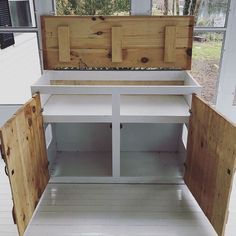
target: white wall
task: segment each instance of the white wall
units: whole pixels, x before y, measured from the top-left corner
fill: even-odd
[[[39,56],[38,51],[37,38],[35,33],[25,33],[23,34],[16,34],[15,39],[15,45],[2,50],[0,50],[0,104],[22,104],[26,102],[31,96],[30,86],[36,79],[40,77],[41,72],[40,67]]]
[[[20,106],[18,105],[9,105],[11,106],[7,105],[9,106],[0,106],[0,129],[4,124],[17,110]]]
[[[236,0],[231,0],[229,15],[228,20],[228,24],[226,33],[225,44],[223,52],[222,62],[219,83],[219,87],[216,107],[218,110],[234,122],[236,123],[236,106],[233,106],[234,96],[236,96],[236,43],[235,45],[236,37],[235,21],[236,17]]]

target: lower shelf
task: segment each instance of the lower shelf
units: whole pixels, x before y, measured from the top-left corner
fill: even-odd
[[[182,182],[183,176],[183,162],[178,153],[172,152],[121,152],[120,159],[120,173],[121,173],[120,177],[112,177],[112,156],[111,152],[58,152],[57,155],[56,160],[52,166],[52,171],[51,182],[74,182],[109,183],[115,182],[120,183],[148,182],[153,183],[178,183]]]
[[[112,176],[112,161],[111,152],[57,152],[56,160],[53,166],[53,170],[51,170],[52,174],[53,177],[66,176],[68,177],[73,176],[83,177],[94,176],[98,176],[102,177],[107,176]]]
[[[178,153],[174,152],[121,152],[121,176],[132,177],[144,176],[152,177],[156,176],[162,178],[183,178],[183,164],[180,159]]]

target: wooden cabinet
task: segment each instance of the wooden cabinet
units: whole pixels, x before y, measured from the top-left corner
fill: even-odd
[[[228,212],[228,207],[233,177],[236,166],[236,127],[197,96],[201,88],[187,71],[173,71],[140,70],[128,71],[59,71],[49,70],[31,87],[33,98],[19,109],[1,129],[2,152],[11,186],[14,205],[15,220],[18,226],[19,234],[23,234],[48,183],[140,183],[166,183],[177,184],[185,182],[191,192],[218,234],[223,236]],[[136,17],[132,18],[124,17],[117,27],[117,18],[109,18],[95,17],[91,18],[71,17],[46,17],[42,19],[44,35],[44,62],[47,69],[77,65],[80,58],[92,67],[97,65],[107,67],[139,66],[147,63],[145,67],[154,66],[187,69],[191,60],[190,51],[192,43],[192,18],[170,17]],[[181,135],[185,124],[188,128],[188,141],[186,146]],[[51,126],[51,141],[46,141],[44,130]],[[104,57],[110,49],[112,50],[112,56]],[[186,60],[179,62],[180,53]],[[135,22],[142,25],[133,29]],[[149,29],[146,24],[158,27]],[[81,24],[80,30],[76,24]],[[174,34],[177,40],[172,40]],[[157,39],[152,35],[158,34]],[[156,55],[158,59],[152,60]],[[146,37],[140,37],[143,33]]]

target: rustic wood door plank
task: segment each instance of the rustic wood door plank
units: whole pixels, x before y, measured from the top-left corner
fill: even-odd
[[[7,121],[5,125],[1,129],[0,133],[1,139],[3,156],[5,161],[9,177],[11,188],[14,207],[15,217],[18,229],[19,235],[23,235],[26,228],[31,218],[41,196],[49,180],[48,164],[46,150],[45,140],[41,110],[40,99],[39,95],[35,95],[34,97],[16,112],[11,119]]]
[[[193,96],[189,129],[187,152],[186,169],[184,177],[186,184],[199,204],[205,214],[219,235],[224,235],[225,227],[228,215],[228,207],[231,191],[233,178],[236,166],[236,126],[230,122],[199,98],[197,96]]]

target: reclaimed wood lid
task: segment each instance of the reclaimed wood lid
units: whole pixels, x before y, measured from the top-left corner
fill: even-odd
[[[42,28],[44,69],[48,70],[59,69],[78,69],[109,68],[111,69],[134,68],[180,69],[185,70],[191,69],[192,45],[194,20],[194,16],[41,16]]]

